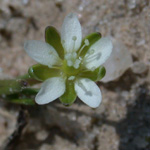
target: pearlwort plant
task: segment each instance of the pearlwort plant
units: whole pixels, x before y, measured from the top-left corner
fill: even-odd
[[[41,88],[39,92],[35,98],[36,103],[41,104],[46,104],[60,97],[60,100],[63,104],[68,105],[72,104],[75,100],[77,96],[86,104],[93,108],[98,107],[100,103],[102,98],[100,90],[98,86],[93,82],[99,80],[103,77],[105,73],[105,69],[101,66],[107,59],[110,55],[112,50],[112,45],[111,41],[107,38],[101,38],[101,35],[98,33],[93,33],[89,35],[82,40],[81,26],[76,15],[72,13],[67,15],[62,26],[61,35],[59,35],[58,31],[53,27],[46,27],[46,43],[39,41],[33,41],[35,40],[25,41],[24,48],[28,55],[40,64],[32,66],[29,70],[29,73],[31,77],[44,81]]]
[[[37,82],[42,82],[42,85],[35,98],[35,102],[40,105],[49,103],[59,98],[62,103],[67,106],[71,105],[75,101],[78,96],[84,103],[93,108],[99,107],[102,97],[101,92],[99,88],[95,82],[101,80],[105,75],[105,69],[102,65],[108,58],[112,51],[112,43],[110,39],[101,37],[101,34],[96,32],[91,34],[87,36],[82,39],[82,35],[81,26],[77,17],[75,13],[71,13],[65,17],[60,34],[54,27],[48,26],[45,31],[45,42],[33,40],[26,41],[24,44],[24,48],[28,55],[38,63],[30,67],[28,73],[27,78],[22,79],[32,79]]]

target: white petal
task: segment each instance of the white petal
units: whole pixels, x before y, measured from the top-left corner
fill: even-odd
[[[84,66],[88,69],[93,70],[101,65],[107,60],[110,55],[112,51],[112,47],[113,48],[111,40],[108,38],[102,38],[99,40],[91,46],[89,50],[85,56],[83,63]]]
[[[55,77],[48,79],[43,83],[41,88],[39,92],[36,96],[35,99],[36,103],[41,104],[46,104],[50,102],[51,102],[59,97],[64,94],[65,90],[65,80],[63,78],[59,77]]]
[[[57,53],[53,47],[46,43],[41,41],[31,40],[30,41],[26,41],[24,44],[24,48],[28,55],[32,58],[39,63],[44,65],[51,66],[55,64],[59,64],[57,63],[61,60],[60,59]]]
[[[79,21],[77,17],[74,13],[71,13],[65,17],[62,27],[61,34],[61,41],[64,48],[66,52],[68,52],[77,51],[79,48],[81,44],[82,39],[82,35],[81,26]]]
[[[85,78],[81,78],[81,79],[76,80],[75,85],[75,90],[78,96],[82,101],[88,105],[93,108],[95,108],[99,106],[102,98],[100,89],[99,88],[94,82],[90,80]]]

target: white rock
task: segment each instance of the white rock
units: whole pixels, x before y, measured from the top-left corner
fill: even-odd
[[[133,63],[132,58],[130,53],[126,47],[123,43],[118,41],[119,40],[114,40],[113,43],[113,50],[111,55],[109,59],[104,63],[104,67],[106,68],[106,73],[105,77],[100,81],[104,82],[107,82],[112,81],[120,77]]]
[[[36,136],[37,140],[41,141],[45,140],[48,136],[49,133],[45,130],[40,130],[42,131],[38,131],[36,134]]]

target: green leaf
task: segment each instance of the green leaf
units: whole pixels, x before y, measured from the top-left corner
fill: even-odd
[[[21,92],[23,88],[27,86],[27,85],[26,81],[18,79],[16,80],[0,80],[0,95],[5,94],[11,94],[19,92]]]
[[[59,56],[59,57],[63,59],[64,57],[64,50],[61,43],[61,40],[59,32],[53,27],[52,26],[48,26],[45,30],[45,41],[50,44],[50,45],[54,47],[54,48],[57,52]]]
[[[72,80],[66,80],[66,90],[64,94],[60,97],[60,101],[65,105],[68,106],[72,104],[76,99],[77,95],[76,97],[76,93],[74,89],[74,81]]]
[[[22,91],[20,91],[17,93],[13,93],[5,95],[1,95],[1,98],[7,102],[18,104],[27,105],[33,105],[35,104],[34,99],[35,95],[38,93],[39,89],[29,88],[24,88],[26,89],[22,89]]]
[[[39,91],[41,89],[30,88],[26,88],[22,90],[21,94],[28,95],[36,95]]]
[[[86,78],[88,78],[94,81],[99,81],[100,80],[105,76],[106,72],[105,67],[101,66],[102,67],[99,67],[93,71],[84,71],[79,74],[79,77]]]
[[[83,39],[81,45],[81,46],[78,52],[80,52],[80,50],[83,46],[84,44],[85,46],[85,40],[87,39],[89,41],[89,45],[84,47],[80,54],[81,57],[84,57],[87,52],[91,46],[101,38],[101,34],[97,32],[93,32],[95,33],[90,34]]]
[[[33,66],[29,68],[28,72],[31,78],[33,78],[39,81],[43,81],[49,78],[54,77],[60,76],[61,72],[59,69],[51,68],[50,68],[47,66],[39,64],[35,64],[37,65],[33,65]]]
[[[35,103],[33,99],[26,98],[23,98],[19,99],[13,99],[9,100],[9,102],[17,104],[30,105],[35,105]]]

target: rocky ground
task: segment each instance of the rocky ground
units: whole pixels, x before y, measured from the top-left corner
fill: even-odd
[[[115,63],[112,69],[107,63],[108,71],[111,71],[112,75],[102,82],[97,82],[102,91],[103,99],[101,106],[96,109],[92,109],[85,105],[79,99],[70,107],[65,107],[57,101],[46,106],[35,106],[29,107],[9,104],[3,101],[0,102],[0,146],[2,150],[10,149],[11,150],[70,150],[150,150],[150,41],[150,0],[106,0],[39,0],[35,1],[25,0],[0,0],[0,72],[1,76],[9,76],[14,77],[25,74],[30,66],[36,63],[23,51],[23,44],[25,40],[30,39],[40,40],[44,41],[44,31],[46,26],[51,25],[55,26],[60,30],[65,15],[71,12],[77,12],[82,26],[83,36],[96,31],[101,32],[103,36],[109,36],[114,42],[114,46],[119,51],[114,54],[115,58],[119,56],[119,63]]]

